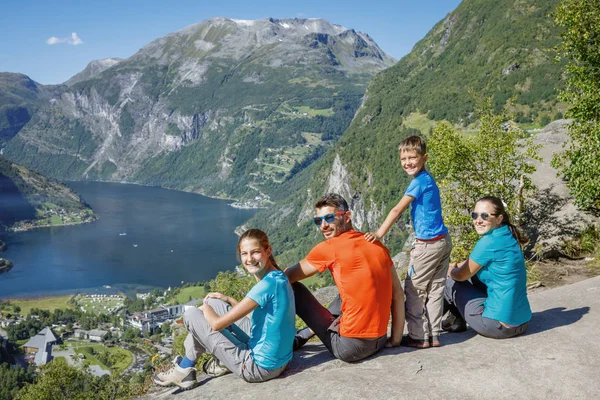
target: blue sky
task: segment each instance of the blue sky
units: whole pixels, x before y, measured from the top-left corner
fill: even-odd
[[[397,0],[372,2],[366,1],[308,0],[269,2],[262,0],[222,0],[218,1],[190,0],[171,1],[167,0],[90,0],[84,1],[58,0],[52,1],[2,0],[0,7],[0,72],[20,72],[43,84],[62,83],[83,69],[92,60],[113,57],[125,58],[132,55],[152,40],[206,19],[219,16],[239,19],[284,18],[323,18],[346,27],[369,34],[387,54],[398,59],[407,54],[411,49],[435,24],[458,6],[461,0]]]

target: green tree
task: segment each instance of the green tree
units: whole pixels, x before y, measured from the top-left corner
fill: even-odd
[[[225,271],[223,272],[219,272],[215,279],[211,280],[208,285],[211,292],[218,292],[234,298],[238,300],[242,299],[256,282],[254,278],[249,276],[243,277],[238,276],[235,272],[229,271]]]
[[[569,60],[566,69],[567,81],[565,90],[561,92],[560,98],[571,106],[565,116],[574,119],[568,130],[570,138],[563,153],[556,155],[553,160],[553,165],[559,169],[566,180],[577,205],[582,208],[600,210],[600,3],[596,0],[563,0],[558,6],[554,15],[555,24],[563,29],[561,34],[563,41],[560,47],[560,55]]]
[[[478,100],[476,108],[478,119],[474,132],[461,133],[448,123],[438,124],[433,130],[428,142],[429,164],[440,189],[444,219],[452,233],[453,243],[453,256],[461,260],[467,257],[478,237],[472,226],[470,215],[475,203],[481,196],[492,195],[498,197],[506,203],[508,211],[518,224],[523,215],[523,203],[526,192],[533,189],[529,175],[536,169],[531,163],[531,159],[540,159],[537,155],[538,146],[532,144],[532,139],[523,139],[524,131],[507,123],[508,117],[505,113],[495,114],[491,99]]]

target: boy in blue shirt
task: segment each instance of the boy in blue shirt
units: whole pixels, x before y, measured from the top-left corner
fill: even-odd
[[[391,210],[383,223],[375,233],[371,232],[365,234],[365,239],[369,241],[380,240],[389,230],[393,224],[409,205],[411,205],[411,214],[416,238],[411,247],[411,260],[407,277],[405,281],[406,305],[406,318],[408,329],[408,336],[403,339],[403,344],[417,348],[440,347],[439,335],[442,331],[441,327],[443,311],[443,294],[452,246],[447,227],[443,223],[439,190],[433,178],[424,168],[428,157],[424,140],[418,136],[411,136],[400,142],[399,149],[401,166],[408,175],[414,178],[399,203]]]

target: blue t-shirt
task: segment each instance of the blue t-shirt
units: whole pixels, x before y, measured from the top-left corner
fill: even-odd
[[[410,183],[404,195],[413,197],[414,199],[411,203],[411,216],[415,232],[416,238],[425,240],[434,238],[441,235],[447,234],[448,230],[443,222],[440,195],[439,190],[433,178],[427,171],[423,170]]]
[[[518,244],[507,225],[503,225],[486,233],[479,239],[469,258],[483,267],[477,273],[478,278],[487,286],[488,297],[485,302],[483,316],[492,319],[511,325],[520,325],[530,320],[532,315],[526,292],[526,272],[523,254]]]
[[[279,270],[269,272],[245,295],[260,305],[252,312],[252,323],[249,344],[255,363],[265,369],[271,370],[281,367],[291,360],[294,336],[296,332],[295,325],[295,307],[293,291],[289,282],[284,273]]]

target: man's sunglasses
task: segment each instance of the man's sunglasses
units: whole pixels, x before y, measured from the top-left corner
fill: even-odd
[[[494,216],[496,216],[500,214],[493,213],[491,214],[483,212],[481,213],[471,212],[471,216],[473,220],[476,220],[479,216],[483,221],[487,221],[491,215]]]
[[[317,226],[321,226],[321,225],[324,219],[328,224],[334,223],[336,215],[342,215],[346,213],[346,211],[337,211],[339,212],[331,213],[327,214],[323,216],[315,216],[313,217],[313,221]]]

